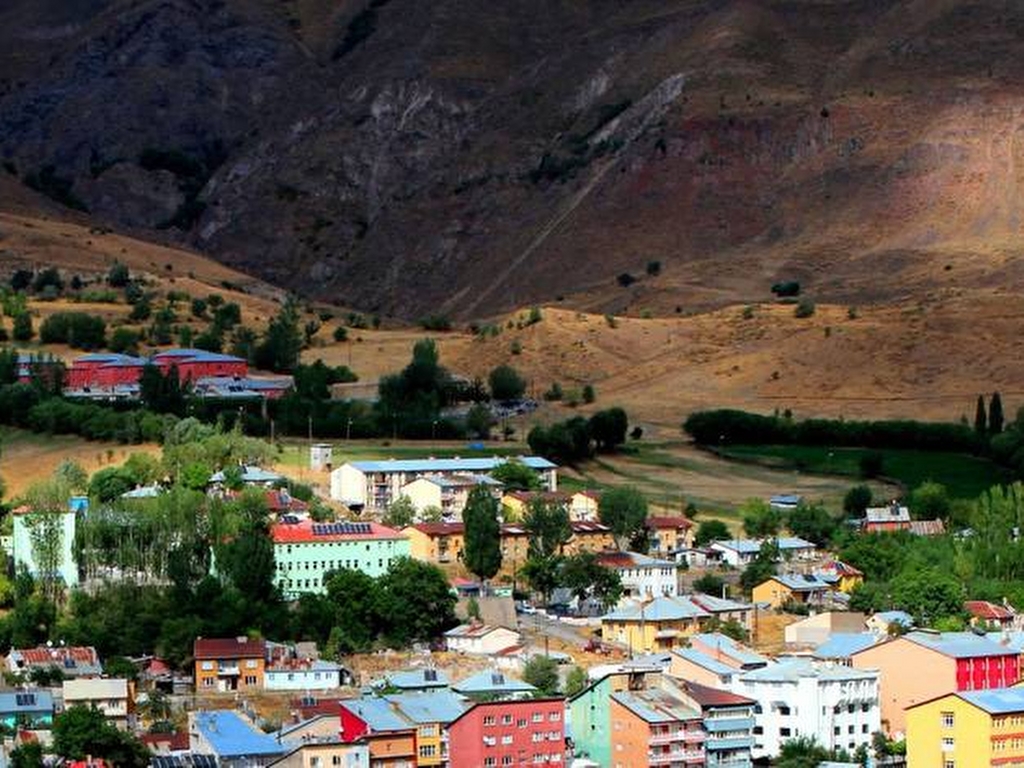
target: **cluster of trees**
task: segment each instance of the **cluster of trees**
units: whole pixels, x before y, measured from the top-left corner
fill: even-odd
[[[683,424],[683,430],[699,443],[710,446],[726,444],[782,444],[852,446],[947,451],[978,452],[984,445],[973,430],[965,424],[920,422],[908,420],[868,421],[852,421],[828,419],[810,419],[798,421],[786,416],[765,416],[737,410],[721,409],[693,412]]]
[[[625,443],[628,429],[628,416],[622,408],[614,407],[594,413],[589,419],[579,416],[547,426],[538,425],[532,428],[527,437],[528,444],[533,452],[562,464],[573,464],[591,457],[595,451],[603,452],[612,451]]]
[[[106,324],[101,317],[81,312],[61,312],[48,316],[41,325],[39,331],[41,343],[50,344],[66,344],[72,348],[84,350],[95,350],[104,347],[106,343]]]
[[[44,752],[55,754],[69,761],[82,761],[88,758],[98,758],[121,768],[146,768],[150,763],[152,755],[147,747],[131,733],[119,730],[99,709],[74,705],[55,717],[52,730],[53,744]],[[11,751],[10,762],[12,768],[37,768],[45,764],[43,747],[40,741],[26,741]]]

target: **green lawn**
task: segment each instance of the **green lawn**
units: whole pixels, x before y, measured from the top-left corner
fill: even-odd
[[[910,490],[928,479],[943,484],[954,498],[974,498],[990,487],[1013,479],[1007,470],[984,458],[964,454],[893,449],[879,451],[883,456],[883,475],[894,479]],[[852,448],[832,448],[812,446],[775,445],[771,446],[730,446],[719,451],[723,456],[740,461],[755,461],[811,473],[858,476],[861,457],[868,453],[870,449]]]
[[[418,444],[401,443],[397,445],[386,445],[380,441],[334,442],[333,458],[335,467],[347,462],[369,460],[434,458],[512,456],[528,454],[530,450],[525,446],[513,443],[505,444],[485,443],[483,450],[472,450],[469,443],[446,443],[438,445],[425,442]],[[308,442],[287,443],[279,460],[280,464],[302,467],[308,466],[309,458]]]

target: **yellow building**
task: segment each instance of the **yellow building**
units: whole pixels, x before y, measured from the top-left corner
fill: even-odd
[[[712,615],[686,597],[659,597],[649,601],[630,603],[603,616],[601,622],[603,639],[628,647],[636,652],[648,653],[668,650],[682,643],[684,639],[701,631]]]
[[[649,553],[661,557],[669,556],[681,550],[692,548],[695,533],[693,523],[690,519],[684,516],[650,516],[647,520],[647,526],[650,531],[651,540]]]
[[[824,564],[818,571],[819,575],[834,580],[834,588],[844,593],[849,593],[864,581],[863,572],[849,564],[838,560],[833,560]]]
[[[1024,766],[1024,688],[1004,688],[950,693],[906,708],[906,731],[908,768],[986,768],[990,766]]]
[[[409,538],[411,558],[439,565],[445,565],[461,562],[464,545],[464,528],[462,523],[421,523],[404,528],[401,532]]]
[[[767,604],[772,608],[777,609],[788,603],[812,604],[821,604],[833,588],[830,584],[811,574],[778,574],[755,586],[752,591],[752,601],[757,604]]]
[[[584,552],[591,552],[595,553],[614,548],[615,542],[610,528],[598,522],[574,521],[572,525],[572,536],[562,549],[563,553],[567,555],[572,555]]]
[[[564,492],[515,491],[506,492],[501,500],[506,522],[518,522],[523,520],[530,503],[535,500],[539,500],[564,506],[572,522],[590,522],[598,520],[598,509],[600,494],[594,491],[584,490],[572,493]]]

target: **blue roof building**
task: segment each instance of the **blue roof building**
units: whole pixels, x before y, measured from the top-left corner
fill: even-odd
[[[33,730],[48,730],[52,725],[54,706],[53,694],[49,691],[41,689],[28,689],[23,690],[0,692],[0,721],[7,729],[27,728]]]
[[[419,725],[434,723],[447,724],[458,718],[472,704],[449,690],[426,691],[387,695],[382,698],[395,708],[410,722]]]
[[[421,669],[407,670],[389,673],[377,684],[381,686],[390,687],[405,691],[440,689],[449,687],[449,681],[445,675],[437,669],[427,668]]]
[[[272,737],[258,730],[233,710],[199,711],[190,715],[190,751],[211,754],[217,757],[219,765],[240,768],[244,766],[265,765],[286,752],[287,748]]]
[[[847,661],[854,654],[880,642],[883,638],[872,632],[864,632],[860,633],[836,633],[831,635],[829,639],[817,646],[813,653],[814,658],[822,660],[836,660]]]
[[[495,670],[485,670],[460,681],[452,686],[453,690],[468,697],[505,698],[525,698],[533,695],[537,690],[534,686],[523,681],[506,677],[502,672]]]

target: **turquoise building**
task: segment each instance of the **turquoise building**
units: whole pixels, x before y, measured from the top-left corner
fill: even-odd
[[[403,533],[374,522],[348,522],[322,523],[306,520],[295,523],[279,523],[272,526],[271,533],[273,542],[278,585],[286,599],[296,599],[303,594],[324,594],[327,574],[342,568],[360,571],[372,577],[384,575],[397,558],[410,556],[410,542]]]
[[[588,759],[602,766],[613,766],[612,755],[611,713],[610,709],[611,693],[643,689],[650,675],[656,674],[656,669],[646,667],[608,673],[594,682],[569,700],[569,720],[574,749],[574,756]]]

